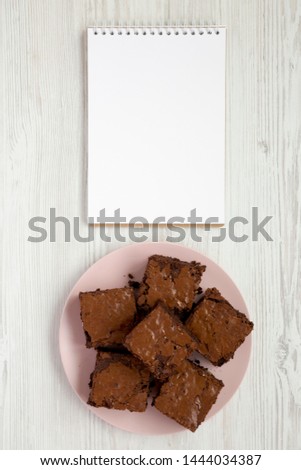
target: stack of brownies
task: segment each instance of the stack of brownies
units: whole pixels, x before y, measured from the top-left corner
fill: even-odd
[[[215,401],[224,384],[205,369],[188,360],[195,350],[218,367],[231,359],[238,348],[253,329],[253,325],[244,314],[234,309],[216,288],[207,289],[198,302],[196,300],[201,292],[200,283],[206,267],[196,262],[187,262],[160,255],[154,255],[149,258],[144,276],[141,284],[134,283],[129,287],[80,293],[81,317],[86,338],[87,347],[97,349],[95,369],[91,374],[89,404],[96,407],[102,407],[139,412],[145,411],[150,393],[150,384],[156,384],[153,404],[159,411],[194,432],[204,419]]]

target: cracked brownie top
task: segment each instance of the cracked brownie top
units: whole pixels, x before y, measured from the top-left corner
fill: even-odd
[[[155,377],[161,380],[165,379],[174,373],[178,372],[182,362],[195,350],[199,348],[197,342],[181,323],[178,318],[168,312],[162,304],[158,304],[127,336],[124,343],[127,348],[148,367]]]

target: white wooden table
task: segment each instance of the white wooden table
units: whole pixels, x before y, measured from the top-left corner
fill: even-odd
[[[300,28],[301,2],[297,0],[234,0],[174,1],[13,0],[2,0],[0,6],[1,90],[1,267],[0,380],[0,445],[5,449],[282,449],[301,448],[301,335],[300,311],[301,143],[301,32]],[[222,243],[212,243],[211,234],[204,232],[203,243],[192,242],[188,230],[184,244],[204,253],[216,261],[229,273],[240,289],[248,305],[255,327],[252,359],[246,376],[239,390],[223,411],[207,422],[194,434],[188,432],[162,437],[143,437],[118,430],[96,418],[79,401],[68,384],[61,365],[58,347],[59,318],[68,292],[81,274],[97,259],[124,244],[114,241],[106,243],[97,239],[92,243],[64,242],[62,232],[56,242],[29,243],[28,219],[38,215],[49,218],[49,207],[55,207],[58,215],[81,218],[81,232],[85,233],[86,180],[85,89],[85,30],[88,25],[119,24],[183,24],[220,24],[228,26],[227,63],[227,120],[226,203],[227,219],[238,214],[250,219],[251,207],[259,207],[259,216],[272,215],[268,228],[274,241],[268,242],[262,237],[256,242],[249,239],[243,243],[235,243],[227,237]],[[169,230],[161,229],[160,240],[165,240]],[[128,239],[126,227],[123,232]]]

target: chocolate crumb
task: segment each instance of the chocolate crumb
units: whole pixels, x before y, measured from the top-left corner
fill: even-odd
[[[140,283],[138,281],[130,280],[128,282],[129,287],[133,288],[134,289],[139,289],[140,285]]]

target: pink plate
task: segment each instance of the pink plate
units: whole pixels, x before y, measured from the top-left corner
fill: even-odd
[[[172,420],[166,417],[150,405],[145,413],[133,413],[126,411],[111,410],[104,408],[95,408],[86,404],[89,392],[88,386],[90,374],[94,367],[96,352],[85,347],[85,338],[80,317],[80,307],[78,297],[79,291],[90,291],[98,288],[103,289],[126,286],[128,279],[128,273],[132,274],[136,280],[141,280],[145,269],[148,257],[154,254],[160,254],[175,257],[187,261],[198,261],[207,266],[201,285],[204,290],[209,287],[217,287],[233,306],[248,315],[247,308],[239,290],[227,274],[215,263],[203,255],[191,249],[171,243],[145,243],[130,245],[115,251],[103,257],[88,269],[74,286],[66,302],[61,319],[59,336],[60,350],[63,366],[71,386],[82,401],[93,413],[107,422],[121,429],[140,434],[156,435],[180,432],[185,429]],[[201,363],[209,369],[217,378],[222,379],[225,385],[216,402],[207,416],[207,420],[223,408],[233,395],[239,386],[247,369],[251,350],[251,336],[249,335],[244,343],[237,351],[233,359],[221,367],[215,367],[202,358]]]

